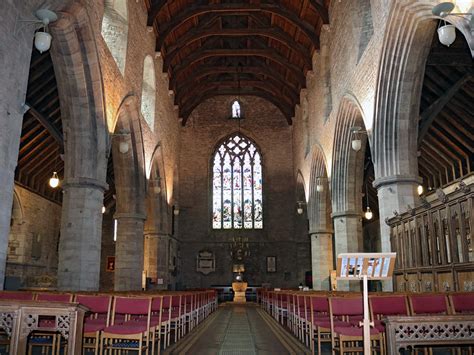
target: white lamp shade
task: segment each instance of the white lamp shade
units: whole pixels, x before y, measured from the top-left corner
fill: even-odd
[[[351,143],[352,145],[352,149],[355,151],[359,151],[361,148],[361,140],[359,139],[353,139]]]
[[[370,207],[367,206],[367,209],[364,215],[367,220],[371,220],[373,217],[373,213],[370,208]]]
[[[417,187],[417,191],[418,195],[422,195],[424,191],[424,189],[422,185],[420,185]]]
[[[119,149],[120,153],[125,154],[129,151],[129,146],[128,142],[120,142],[119,145]]]
[[[42,53],[49,50],[51,45],[52,37],[49,33],[45,32],[41,32],[39,31],[35,33],[35,37],[34,44],[37,50],[41,53]]]
[[[161,192],[161,187],[159,186],[155,186],[154,185],[153,190],[155,194],[160,194]]]
[[[102,213],[103,215],[106,211],[106,207],[104,206],[102,206]]]
[[[446,25],[439,27],[437,31],[438,33],[439,41],[444,45],[448,46],[448,47],[455,41],[456,37],[455,26],[453,25]]]
[[[322,192],[324,191],[324,187],[323,185],[319,183],[320,184],[317,184],[316,188],[317,192]]]
[[[49,180],[49,185],[53,188],[55,188],[59,186],[59,179],[57,173],[58,172],[53,172],[53,174],[51,178]]]
[[[180,212],[179,209],[175,208],[173,211],[173,214],[176,216],[178,216]]]
[[[303,208],[302,207],[298,207],[297,209],[297,213],[300,215],[303,214]]]

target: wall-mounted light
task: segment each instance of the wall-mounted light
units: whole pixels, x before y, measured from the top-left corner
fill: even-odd
[[[155,178],[157,179],[151,179],[150,182],[153,186],[153,192],[156,194],[160,194],[162,189],[161,190],[161,186],[160,182],[161,178],[159,177]]]
[[[360,150],[362,146],[361,137],[362,134],[366,134],[367,132],[361,129],[363,128],[359,126],[355,126],[351,128],[352,139],[351,144],[352,149],[357,152],[358,151]]]
[[[470,26],[471,32],[474,27],[474,18],[472,15],[472,4],[471,0],[456,0],[456,5],[461,12],[452,12],[456,6],[451,2],[443,2],[433,7],[432,11],[433,15],[437,16],[443,19],[443,20],[449,16],[470,16]],[[446,24],[446,20],[442,26],[440,22],[437,32],[439,40],[443,45],[449,46],[455,41],[456,37],[456,33],[455,26],[451,24]]]
[[[173,206],[173,214],[176,216],[178,216],[180,212],[179,208],[177,207],[179,206]]]
[[[102,213],[103,215],[106,211],[106,207],[104,206],[102,206]]]
[[[319,192],[319,193],[324,191],[324,187],[322,179],[324,179],[324,177],[317,177],[317,180],[316,191]]]
[[[59,179],[58,175],[56,171],[54,171],[52,176],[49,180],[49,185],[53,188],[57,188],[59,185],[60,180]]]
[[[119,152],[123,154],[129,153],[128,152],[130,147],[127,139],[130,135],[130,131],[123,129],[119,131],[119,133],[110,134],[111,138],[117,137],[121,137],[122,138],[120,142],[119,143]]]
[[[297,210],[296,208],[297,214],[302,215],[304,211],[304,204],[306,204],[302,201],[297,201]]]

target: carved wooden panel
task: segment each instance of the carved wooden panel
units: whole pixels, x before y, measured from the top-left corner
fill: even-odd
[[[453,291],[474,289],[474,285],[471,286],[469,275],[464,273],[474,272],[474,244],[471,233],[471,224],[474,212],[474,183],[467,186],[458,183],[459,187],[449,187],[451,192],[447,194],[431,195],[429,203],[425,198],[416,208],[392,218],[387,221],[391,228],[391,244],[393,251],[397,252],[397,258],[395,268],[395,286],[397,290],[418,292],[423,291]]]

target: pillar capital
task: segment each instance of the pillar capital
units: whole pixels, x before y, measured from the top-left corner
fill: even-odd
[[[414,185],[418,185],[422,183],[422,181],[421,177],[413,175],[391,175],[393,176],[388,176],[377,178],[372,183],[373,187],[377,189],[384,186],[397,184]]]
[[[114,219],[119,219],[117,220],[124,219],[131,219],[146,220],[146,215],[142,213],[115,213],[114,215]]]
[[[343,211],[335,212],[331,213],[331,218],[335,219],[336,218],[346,217],[353,218],[358,218],[362,217],[362,214],[363,213],[352,210],[347,210],[349,211]]]
[[[331,236],[335,233],[331,230],[310,230],[308,233],[310,237],[315,236],[313,237],[324,236]]]
[[[69,188],[92,188],[100,190],[102,192],[106,191],[109,187],[109,186],[106,182],[100,181],[96,179],[84,177],[78,177],[74,178],[67,178],[62,184],[63,189],[66,190]]]
[[[170,235],[166,233],[155,232],[145,231],[144,234],[145,237],[152,238],[159,238],[170,237],[171,239],[171,235]]]

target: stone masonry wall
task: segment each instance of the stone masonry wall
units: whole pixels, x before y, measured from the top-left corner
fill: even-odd
[[[55,286],[58,258],[59,227],[61,206],[42,197],[26,189],[16,185],[15,190],[19,206],[15,206],[20,212],[12,220],[9,238],[6,273],[6,288],[13,289],[20,287],[30,287],[45,286],[49,286],[47,281],[39,278],[44,277],[51,277],[51,284]]]
[[[276,287],[295,287],[304,282],[304,271],[310,270],[309,241],[308,236],[296,236],[294,232],[296,215],[295,180],[293,172],[293,156],[291,142],[292,129],[278,109],[263,99],[252,97],[241,97],[242,107],[245,117],[241,122],[240,132],[255,141],[261,150],[263,162],[264,216],[264,230],[213,230],[211,226],[212,206],[210,161],[216,145],[224,137],[239,130],[238,121],[228,119],[231,113],[230,108],[233,97],[215,97],[204,102],[195,109],[181,133],[179,214],[178,218],[180,246],[180,277],[181,287],[204,287],[212,285],[229,285],[232,281],[232,258],[230,254],[230,245],[233,237],[248,237],[250,245],[250,256],[244,259],[246,270],[244,276],[251,286],[269,282]],[[199,251],[211,251],[216,257],[216,271],[207,275],[196,272],[196,262]],[[277,272],[267,274],[266,263],[266,256],[276,256]],[[303,250],[308,250],[306,256]]]

